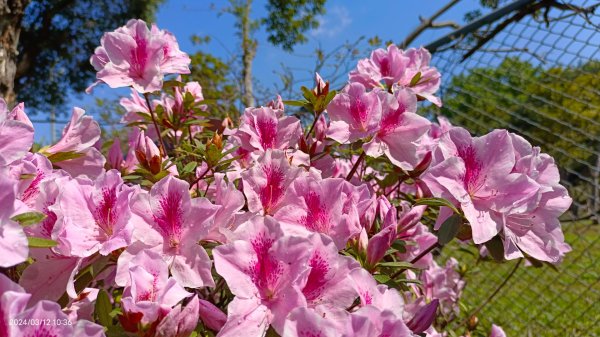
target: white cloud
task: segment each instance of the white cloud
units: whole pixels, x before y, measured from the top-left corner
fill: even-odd
[[[331,37],[335,36],[339,34],[352,23],[352,19],[350,15],[349,11],[346,7],[342,6],[335,6],[328,10],[325,16],[321,16],[317,19],[319,22],[319,28],[311,30],[310,34],[315,37],[320,36]]]

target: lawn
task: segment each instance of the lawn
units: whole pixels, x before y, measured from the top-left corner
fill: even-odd
[[[533,336],[587,337],[600,336],[600,225],[588,222],[563,223],[567,242],[572,246],[573,250],[558,267],[558,272],[547,266],[540,268],[529,266],[521,266],[502,290],[479,314],[480,323],[487,327],[492,323],[502,326],[509,337]],[[514,265],[515,261],[500,264],[492,262],[481,262],[477,264],[474,256],[458,250],[456,245],[449,248],[460,261],[471,267],[466,275],[467,286],[463,295],[464,304],[470,308],[476,307],[488,297],[510,272]]]

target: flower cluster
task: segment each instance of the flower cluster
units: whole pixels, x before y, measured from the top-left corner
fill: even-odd
[[[283,101],[279,98],[260,107],[247,107],[235,128],[229,120],[214,121],[197,82],[184,83],[178,75],[189,73],[189,57],[180,51],[173,35],[136,19],[105,35],[91,59],[99,81],[114,87],[132,87],[132,96],[120,100],[127,113],[123,119],[129,133],[127,152],[118,138],[102,145],[99,125],[77,107],[59,142],[32,152],[34,130],[21,102],[11,112],[0,99],[0,265],[6,275],[0,275],[0,336],[96,336],[113,335],[186,337],[199,335],[214,336],[446,336],[449,323],[473,317],[458,305],[465,284],[460,263],[452,257],[440,266],[433,255],[457,236],[464,245],[476,245],[500,260],[523,258],[557,264],[570,249],[564,241],[558,217],[569,208],[571,200],[560,181],[554,160],[519,136],[500,129],[478,138],[440,118],[437,123],[416,113],[419,100],[441,105],[435,94],[440,84],[440,73],[429,64],[431,56],[424,48],[403,51],[392,45],[375,51],[350,73],[347,85],[338,93],[317,75],[315,90],[305,89],[302,101]],[[314,114],[312,125],[305,127],[299,119],[285,113],[290,106],[301,106]],[[43,322],[65,321],[71,324],[31,324],[25,327],[8,323],[34,319]],[[468,324],[451,335],[481,333],[483,328]],[[502,330],[494,325],[490,336],[504,336]]]

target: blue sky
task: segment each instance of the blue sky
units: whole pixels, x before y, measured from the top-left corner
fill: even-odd
[[[309,57],[319,45],[326,51],[349,41],[353,41],[361,36],[369,37],[378,36],[384,41],[391,40],[399,42],[419,24],[418,15],[426,17],[444,5],[449,0],[380,0],[371,2],[354,0],[328,0],[326,6],[327,14],[320,19],[321,24],[319,28],[308,33],[309,43],[297,47],[291,54],[269,44],[266,39],[267,33],[262,29],[257,32],[258,48],[253,71],[255,76],[263,87],[271,87],[278,82],[277,70],[281,69],[281,63],[297,68],[310,69],[314,64],[314,58]],[[239,41],[234,28],[234,19],[231,15],[222,13],[222,9],[227,5],[228,1],[219,1],[168,0],[160,6],[157,15],[157,24],[159,28],[168,30],[176,36],[183,51],[191,54],[198,48],[191,43],[191,35],[210,36],[211,42],[201,48],[225,59],[240,53]],[[95,97],[114,98],[128,94],[128,90],[114,90],[101,85],[90,95],[73,95],[69,105],[85,108],[93,106]],[[465,13],[479,7],[478,0],[463,0],[438,20],[455,20],[461,25]],[[423,45],[450,32],[449,28],[427,31],[412,43],[414,47]],[[50,139],[50,126],[46,124],[36,124],[36,140],[47,143]],[[259,18],[265,15],[265,0],[256,0],[253,4],[252,18]],[[57,133],[62,129],[63,125],[56,125]]]

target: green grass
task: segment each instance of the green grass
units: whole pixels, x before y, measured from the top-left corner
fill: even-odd
[[[509,337],[533,336],[550,337],[600,337],[600,225],[589,222],[567,223],[563,225],[566,241],[572,246],[573,250],[558,267],[558,272],[547,266],[540,268],[522,265],[512,278],[494,299],[479,313],[478,318],[487,331],[492,323],[502,326]],[[466,276],[467,285],[462,298],[463,303],[472,310],[485,300],[504,279],[517,261],[512,261],[502,264],[491,262],[481,262],[475,266],[475,258],[471,255],[458,250],[456,246],[448,247],[448,251],[461,262],[471,267]]]

